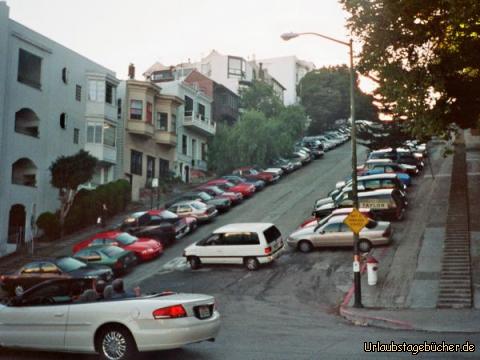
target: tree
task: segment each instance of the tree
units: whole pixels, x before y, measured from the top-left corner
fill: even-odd
[[[350,14],[348,25],[357,41],[362,44],[358,67],[363,74],[375,76],[379,81],[378,96],[380,100],[391,108],[393,118],[407,118],[410,131],[419,137],[445,133],[454,122],[464,128],[476,126],[480,113],[480,2],[476,0],[431,0],[427,1],[409,0],[339,0]]]
[[[274,93],[273,87],[263,81],[257,80],[253,80],[251,85],[240,90],[240,108],[248,110],[255,110],[261,112],[267,117],[276,116],[284,106],[280,99]]]
[[[53,162],[49,168],[51,175],[51,183],[55,188],[59,189],[59,198],[61,204],[59,218],[61,230],[61,237],[63,237],[65,219],[72,205],[80,185],[90,181],[93,176],[97,163],[97,159],[89,154],[87,151],[81,150],[76,154],[71,156],[60,156]]]
[[[313,135],[317,134],[334,127],[336,120],[342,119],[346,119],[350,117],[350,69],[345,65],[342,66],[324,67],[308,73],[303,77],[298,86],[302,104],[305,108],[306,112],[312,120],[308,132]],[[372,103],[374,99],[371,95],[363,94],[357,85],[355,91],[356,118],[374,120],[378,118],[377,110]]]

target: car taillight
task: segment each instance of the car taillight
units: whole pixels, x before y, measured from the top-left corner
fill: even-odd
[[[0,281],[2,282],[7,278],[3,275],[0,276]]]
[[[270,254],[272,252],[272,248],[270,247],[268,247],[264,249],[266,255],[267,253],[267,255]]]
[[[157,309],[153,311],[152,316],[153,314],[154,319],[160,319],[177,318],[186,317],[187,315],[186,311],[182,305],[174,305],[169,307],[161,308]]]
[[[121,269],[123,266],[122,262],[118,260],[119,261],[115,262],[114,267],[116,269]]]

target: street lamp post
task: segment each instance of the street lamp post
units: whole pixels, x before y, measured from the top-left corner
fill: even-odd
[[[351,38],[348,42],[329,37],[318,33],[312,32],[295,33],[291,32],[282,34],[281,38],[286,41],[302,35],[312,35],[320,37],[349,47],[350,69],[350,107],[351,129],[352,162],[352,193],[354,208],[358,210],[359,206],[357,189],[357,159],[356,136],[355,111],[354,91],[355,81],[355,72],[353,60],[353,41]],[[359,242],[359,237],[358,233],[354,232],[354,255],[353,260],[354,282],[354,307],[358,308],[363,307],[361,300],[361,288],[360,265],[360,256],[358,244]]]

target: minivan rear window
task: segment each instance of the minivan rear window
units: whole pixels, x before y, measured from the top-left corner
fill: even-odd
[[[278,239],[280,236],[281,238],[281,234],[277,227],[273,226],[272,226],[264,231],[264,235],[266,239],[267,243],[271,243]]]

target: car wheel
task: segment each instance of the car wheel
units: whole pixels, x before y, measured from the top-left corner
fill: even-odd
[[[372,247],[372,243],[369,240],[365,239],[360,239],[358,244],[358,248],[360,252],[365,253],[366,253],[370,251]]]
[[[252,257],[251,257],[244,259],[244,263],[247,269],[251,271],[254,271],[258,269],[259,267],[259,262],[256,258]]]
[[[306,240],[303,240],[299,242],[298,247],[299,250],[304,253],[308,253],[312,251],[313,247],[313,246],[311,242]]]
[[[136,344],[132,336],[128,330],[120,326],[110,326],[103,329],[98,336],[97,350],[98,350],[101,359],[106,360],[123,360],[134,359],[137,352]]]
[[[195,256],[191,256],[193,257],[188,257],[187,260],[192,270],[196,270],[197,269],[201,266],[201,262],[199,258]]]
[[[18,296],[22,295],[24,291],[24,290],[23,286],[19,285],[13,287],[13,295]]]

